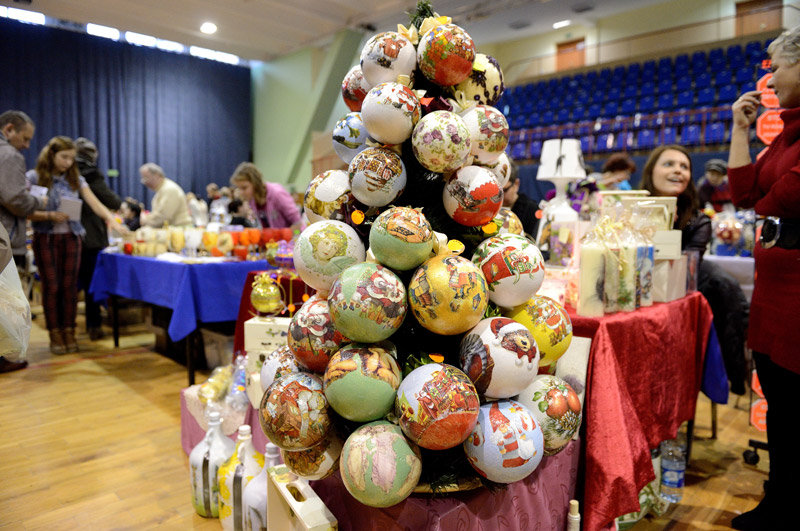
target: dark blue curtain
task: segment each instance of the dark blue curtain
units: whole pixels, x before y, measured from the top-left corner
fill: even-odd
[[[97,144],[100,155],[98,165],[102,170],[119,169],[119,178],[108,178],[110,187],[121,196],[132,196],[149,204],[152,195],[140,183],[138,169],[144,162],[155,162],[163,167],[167,176],[180,184],[184,189],[205,197],[205,185],[211,182],[226,184],[236,165],[252,157],[250,69],[182,55],[145,48],[69,31],[20,23],[0,18],[0,110],[19,109],[29,114],[36,124],[35,138],[25,155],[28,166],[33,167],[40,150],[54,135],[85,136]]]

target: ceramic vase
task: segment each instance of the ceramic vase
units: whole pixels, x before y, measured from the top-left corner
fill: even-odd
[[[234,442],[223,433],[221,427],[222,420],[219,411],[211,411],[209,415],[208,430],[203,440],[194,447],[189,456],[193,506],[197,513],[204,517],[218,517],[219,495],[218,468],[230,458],[234,450]]]

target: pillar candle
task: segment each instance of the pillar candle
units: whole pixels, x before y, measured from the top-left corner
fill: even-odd
[[[590,317],[601,317],[604,313],[604,297],[605,263],[603,246],[598,243],[588,243],[581,246],[578,289],[577,313],[581,316]]]

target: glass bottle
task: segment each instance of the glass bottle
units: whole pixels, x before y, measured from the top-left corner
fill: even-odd
[[[251,531],[266,531],[267,525],[267,505],[268,469],[281,463],[279,448],[267,440],[265,448],[265,461],[261,472],[253,480],[249,482],[244,490],[243,501],[245,516],[244,529]]]
[[[218,470],[220,466],[228,460],[234,451],[234,442],[222,432],[221,426],[222,420],[219,411],[211,411],[208,415],[208,430],[202,441],[193,448],[189,457],[193,504],[197,513],[204,517],[218,517],[219,495]]]
[[[256,451],[252,441],[251,426],[242,424],[239,428],[236,446],[232,455],[219,469],[219,515],[221,524],[226,531],[239,530],[244,529],[245,515],[243,500],[244,489],[252,479],[259,474],[264,466],[264,456]]]

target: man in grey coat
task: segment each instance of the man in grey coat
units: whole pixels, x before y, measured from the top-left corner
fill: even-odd
[[[23,111],[9,110],[0,114],[0,221],[8,233],[15,262],[20,266],[24,266],[26,249],[26,218],[36,210],[44,210],[46,206],[46,198],[37,198],[29,193],[25,176],[25,161],[21,153],[22,149],[27,149],[33,136],[35,127],[33,122]]]

